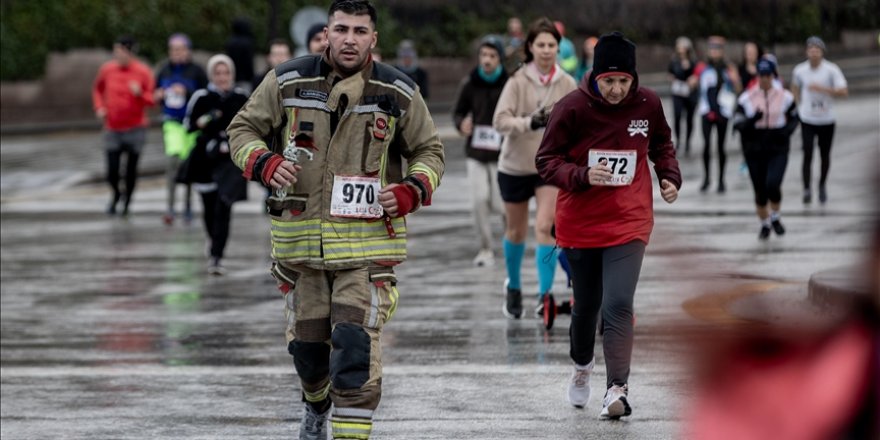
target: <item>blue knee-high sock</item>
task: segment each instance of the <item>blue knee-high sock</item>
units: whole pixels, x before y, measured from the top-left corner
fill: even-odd
[[[508,275],[508,287],[514,289],[521,289],[521,267],[523,256],[525,252],[525,243],[514,243],[505,238],[503,244],[506,267]]]
[[[536,265],[538,273],[539,289],[539,295],[542,296],[552,288],[558,256],[555,246],[539,244],[536,249]]]

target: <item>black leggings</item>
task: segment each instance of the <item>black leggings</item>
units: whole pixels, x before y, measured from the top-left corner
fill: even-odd
[[[124,147],[114,150],[110,150],[106,151],[107,163],[107,180],[113,192],[113,204],[119,201],[122,193],[119,187],[121,162],[121,157],[123,153],[127,153],[125,181],[125,206],[127,207],[131,202],[138,176],[137,172],[139,157],[139,153],[133,149]]]
[[[203,218],[206,231],[211,240],[211,257],[219,258],[223,257],[225,247],[229,236],[231,220],[232,205],[224,202],[217,191],[201,193],[204,208],[203,213]]]
[[[811,188],[811,172],[814,142],[813,141],[814,137],[818,137],[818,143],[821,161],[819,186],[824,188],[830,167],[830,154],[835,126],[835,124],[825,125],[813,125],[802,122],[801,129],[803,150],[804,154],[802,167],[803,185],[805,189]]]
[[[745,153],[745,159],[747,164],[755,195],[755,202],[757,206],[765,206],[768,202],[780,203],[782,198],[781,187],[788,160],[788,150],[784,150],[776,152],[765,152],[761,151]]]
[[[714,126],[717,130],[717,145],[719,157],[719,184],[724,183],[724,174],[726,161],[725,142],[728,119],[719,115],[714,122],[708,120],[706,116],[702,116],[702,130],[704,141],[703,161],[704,163],[704,184],[708,184],[710,180],[711,144],[711,133]]]
[[[103,140],[106,153],[107,165],[107,181],[111,188],[113,193],[111,212],[115,211],[115,206],[122,196],[119,186],[121,162],[122,155],[127,153],[125,181],[125,200],[124,209],[127,214],[138,177],[137,169],[140,153],[145,142],[146,128],[138,127],[123,131],[104,130]]]
[[[693,119],[696,103],[687,97],[673,96],[674,112],[674,125],[676,140],[676,149],[680,149],[684,144],[686,153],[690,151],[690,141],[693,129]],[[682,143],[681,130],[681,120],[683,115],[685,118],[686,136]]]
[[[580,249],[568,248],[564,250],[571,268],[574,300],[570,330],[570,355],[576,364],[587,365],[593,358],[598,315],[601,309],[603,329],[603,345],[607,374],[606,383],[608,387],[626,384],[629,376],[633,342],[633,330],[634,322],[633,301],[646,245],[640,241],[633,241],[625,244],[607,248]]]

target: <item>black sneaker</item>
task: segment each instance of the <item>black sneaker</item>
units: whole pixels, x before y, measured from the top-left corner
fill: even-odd
[[[557,305],[557,314],[565,314],[570,315],[572,310],[571,305],[572,307],[572,304],[570,300],[564,300]]]
[[[717,188],[717,192],[720,194],[722,194],[726,192],[726,187],[724,181],[720,182]]]
[[[710,185],[710,183],[708,180],[704,180],[704,181],[701,187],[700,188],[700,192],[706,192],[708,189]]]
[[[121,216],[126,217],[129,215],[129,208],[131,201],[131,195],[129,194],[122,194],[120,200],[123,206],[121,214]]]
[[[324,413],[318,413],[310,404],[306,404],[300,423],[299,440],[325,440],[327,437],[327,422],[330,411],[329,407]]]
[[[106,211],[107,215],[111,216],[116,215],[117,211],[117,205],[119,202],[121,197],[119,193],[114,193],[111,197],[111,199],[107,206]]]
[[[509,280],[505,280],[504,287],[506,298],[506,302],[503,307],[502,310],[505,316],[510,319],[520,319],[523,311],[522,306],[522,294],[520,289],[515,289],[508,287]]]
[[[826,203],[828,198],[826,188],[822,185],[819,189],[819,202],[823,204],[825,204]]]
[[[774,231],[777,235],[784,235],[786,230],[779,219],[776,219],[771,222],[772,227]],[[762,227],[762,231],[763,233],[763,229]]]
[[[761,228],[758,239],[763,240],[768,240],[769,237],[771,232],[771,228],[769,226],[763,225]]]
[[[810,204],[812,200],[812,196],[811,191],[810,189],[804,189],[803,198],[803,203],[806,204]]]

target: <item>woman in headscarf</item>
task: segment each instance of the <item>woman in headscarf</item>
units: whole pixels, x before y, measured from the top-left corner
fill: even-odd
[[[221,263],[229,235],[233,203],[247,199],[247,181],[241,176],[241,172],[231,160],[226,129],[232,119],[247,100],[247,95],[240,89],[234,87],[235,66],[231,58],[221,53],[210,58],[207,65],[209,83],[207,88],[198,90],[189,101],[184,124],[190,132],[199,132],[196,145],[179,177],[180,181],[192,184],[202,197],[204,223],[209,240],[210,261],[208,271],[216,276],[226,273]]]

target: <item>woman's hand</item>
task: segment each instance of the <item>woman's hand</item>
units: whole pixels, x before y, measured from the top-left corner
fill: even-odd
[[[677,198],[678,194],[678,189],[672,183],[665,179],[662,179],[660,186],[660,193],[665,202],[672,204]]]
[[[606,165],[600,163],[593,166],[589,168],[588,172],[588,176],[589,184],[594,186],[599,185],[605,185],[610,182],[613,176],[611,168]]]
[[[466,116],[462,121],[459,130],[463,136],[470,136],[473,132],[473,120],[471,116]]]

